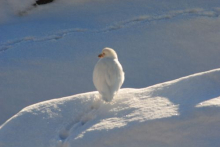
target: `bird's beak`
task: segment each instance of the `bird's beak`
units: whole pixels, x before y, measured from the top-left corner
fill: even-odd
[[[103,58],[104,56],[103,52],[102,54],[99,54],[98,56],[99,58]]]

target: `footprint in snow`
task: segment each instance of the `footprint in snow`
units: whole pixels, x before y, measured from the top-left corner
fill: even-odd
[[[86,124],[87,122],[92,120],[96,118],[97,112],[98,108],[99,109],[101,102],[101,100],[97,99],[95,99],[93,103],[89,108],[89,109],[84,112],[80,115],[73,121],[67,125],[64,129],[59,132],[59,136],[60,140],[64,143],[67,138],[69,137],[70,133],[70,132],[74,132],[75,131]]]

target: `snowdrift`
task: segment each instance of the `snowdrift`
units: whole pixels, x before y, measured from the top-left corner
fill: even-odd
[[[141,89],[132,89],[126,88],[121,90],[117,97],[110,103],[105,103],[97,98],[98,92],[91,92],[52,100],[39,103],[25,108],[2,125],[0,129],[0,147],[13,147],[17,146],[28,147],[101,147],[107,146],[112,147],[120,146],[121,147],[132,147],[136,146],[141,147],[175,147],[177,146],[182,147],[195,146],[206,147],[210,146],[215,147],[220,146],[219,136],[220,120],[220,68],[206,72],[200,73]]]
[[[110,0],[56,0],[52,3],[35,7],[32,6],[37,0],[0,0],[0,94],[0,125],[25,107],[35,103],[55,98],[62,97],[95,90],[92,80],[91,74],[97,59],[97,54],[105,47],[111,47],[117,51],[120,61],[126,74],[126,81],[122,86],[127,87],[139,88],[146,87],[196,73],[213,69],[219,68],[220,58],[219,41],[220,35],[219,31],[220,17],[220,0],[215,0],[202,2],[197,0],[177,1],[169,0],[163,3],[157,1],[135,0],[120,1]]]

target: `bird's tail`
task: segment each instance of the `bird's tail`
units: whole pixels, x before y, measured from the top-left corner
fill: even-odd
[[[100,95],[100,98],[107,102],[111,102],[114,97],[115,94],[111,95],[110,94],[108,95]]]

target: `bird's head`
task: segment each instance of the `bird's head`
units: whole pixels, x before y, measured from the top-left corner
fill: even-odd
[[[117,59],[117,54],[113,49],[109,48],[107,48],[107,47],[103,49],[101,54],[98,55],[99,58],[106,58],[107,57],[108,58]]]

